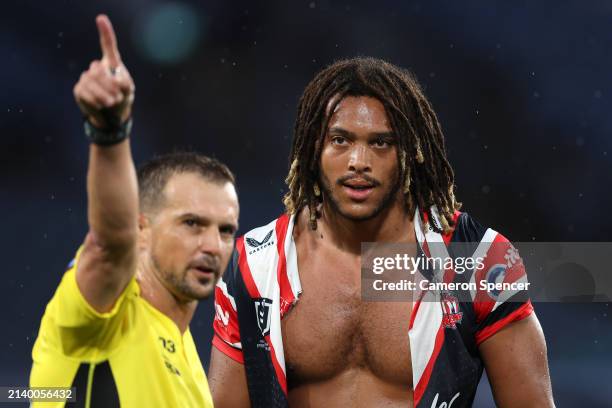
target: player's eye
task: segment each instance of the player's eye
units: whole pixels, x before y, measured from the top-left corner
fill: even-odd
[[[383,138],[377,138],[373,143],[374,146],[378,148],[385,148],[390,146],[391,144],[391,142],[390,141]]]
[[[333,145],[337,145],[341,146],[346,144],[347,142],[346,138],[345,138],[341,136],[334,136],[331,138],[331,142]]]

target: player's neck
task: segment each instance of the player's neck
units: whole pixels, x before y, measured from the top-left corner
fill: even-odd
[[[146,261],[148,257],[141,256],[139,260],[139,266],[137,274],[137,278],[140,286],[141,296],[154,307],[169,318],[175,323],[182,334],[187,330],[197,306],[197,300],[185,302],[180,300],[163,284],[154,271],[150,261]]]
[[[369,220],[355,221],[343,216],[327,205],[322,205],[321,216],[318,220],[318,227],[320,234],[330,239],[335,245],[344,250],[360,254],[362,242],[413,242],[415,238],[412,216],[406,213],[403,203],[397,201]]]

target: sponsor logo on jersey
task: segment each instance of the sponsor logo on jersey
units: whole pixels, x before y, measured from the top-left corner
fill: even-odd
[[[259,328],[261,332],[264,337],[269,334],[270,328],[271,316],[270,309],[272,304],[272,300],[268,298],[259,298],[254,300],[255,306],[255,310],[257,317],[257,323]]]
[[[215,309],[216,313],[215,314],[215,318],[220,321],[223,325],[223,326],[227,326],[229,322],[229,313],[228,311],[224,311],[222,307],[217,303],[215,303]]]
[[[492,284],[499,283],[503,283],[506,275],[507,266],[504,264],[495,264],[488,270],[485,277],[487,282]],[[497,299],[501,292],[501,290],[492,289],[487,291],[488,296],[494,300],[498,300]]]
[[[271,246],[275,244],[274,240],[271,240],[274,230],[270,230],[263,239],[262,241],[259,241],[254,238],[246,237],[245,240],[248,246],[255,249],[249,251],[249,255],[258,252],[267,247]]]
[[[522,260],[517,249],[512,245],[511,244],[503,258],[507,261],[507,266],[508,268],[512,268],[515,264],[523,262],[522,261]]]
[[[446,328],[457,329],[456,323],[461,323],[463,314],[460,310],[458,299],[453,295],[449,293],[441,293],[441,301],[443,312],[442,324]]]
[[[447,402],[441,402],[439,406],[438,403],[439,393],[436,394],[432,402],[431,408],[452,408],[452,405],[459,396],[460,394],[458,391],[447,404]]]

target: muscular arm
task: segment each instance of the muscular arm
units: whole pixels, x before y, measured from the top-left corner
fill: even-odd
[[[497,406],[504,408],[510,407],[525,408],[534,407],[542,408],[554,406],[546,353],[546,346],[544,336],[540,325],[535,315],[533,314],[526,318],[511,324],[482,343],[480,349]]]
[[[216,347],[212,347],[208,378],[211,391],[213,398],[214,406],[218,408],[233,408],[250,407],[250,402],[248,392],[245,369],[243,365],[233,360],[221,352]]]
[[[89,233],[86,237],[76,273],[77,283],[81,292],[90,305],[100,312],[109,311],[135,271],[136,261],[136,245],[138,230],[138,196],[136,176],[128,139],[115,145],[109,146],[90,145],[87,181]],[[74,96],[82,112],[92,124],[101,129],[109,126],[108,120],[123,122],[130,117],[134,87],[131,77],[121,62],[112,25],[106,16],[98,16],[96,22],[98,27],[103,58],[93,62],[74,87]],[[116,75],[111,75],[111,68],[118,68]]]

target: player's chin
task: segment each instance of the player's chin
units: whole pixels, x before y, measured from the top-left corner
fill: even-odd
[[[340,209],[343,216],[351,220],[356,221],[366,221],[370,219],[376,215],[379,206],[372,202],[362,202],[356,203],[352,202],[348,202],[343,204]]]

